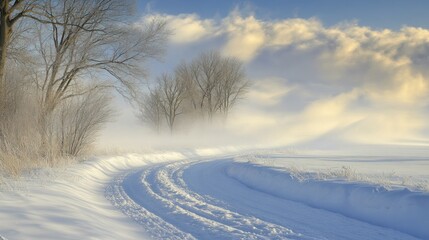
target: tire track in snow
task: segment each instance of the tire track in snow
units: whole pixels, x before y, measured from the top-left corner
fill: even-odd
[[[227,175],[225,169],[231,161],[225,160],[180,162],[150,166],[119,177],[106,189],[106,197],[116,206],[139,223],[154,239],[304,239],[414,239],[402,235],[392,230],[385,229],[344,217],[330,212],[312,208],[302,204],[275,197],[249,188]]]
[[[219,202],[211,203],[214,201],[208,196],[201,196],[198,194],[189,190],[183,180],[183,172],[187,165],[178,163],[169,165],[158,171],[156,179],[159,181],[157,185],[162,187],[158,193],[169,199],[174,199],[174,204],[182,208],[187,211],[218,225],[227,230],[231,230],[231,227],[242,234],[237,237],[241,238],[252,239],[262,239],[266,237],[270,239],[297,239],[297,235],[290,230],[282,226],[266,222],[252,216],[245,216],[223,207],[218,206]]]
[[[150,236],[156,239],[195,239],[190,235],[182,232],[172,225],[166,222],[156,215],[150,212],[130,198],[122,186],[124,179],[127,175],[122,175],[113,180],[115,181],[106,187],[105,193],[105,197],[112,202],[113,205],[121,210],[122,212],[130,217],[145,228]]]

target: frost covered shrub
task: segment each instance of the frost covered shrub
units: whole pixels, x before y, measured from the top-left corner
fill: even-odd
[[[1,112],[0,115],[0,171],[6,172],[13,175],[17,175],[24,169],[34,166],[38,155],[40,144],[40,138],[37,119],[38,111],[37,96],[33,93],[30,90],[19,75],[16,74],[12,75],[8,75],[0,99]]]
[[[64,102],[57,114],[57,120],[54,138],[59,145],[59,151],[62,156],[75,156],[81,154],[90,149],[91,146],[95,140],[98,133],[103,124],[107,122],[112,115],[112,110],[109,103],[110,103],[111,97],[104,92],[100,91],[94,91],[89,94],[84,95]]]
[[[112,112],[109,106],[110,98],[104,91],[92,91],[87,94],[68,99],[52,114],[44,122],[45,126],[41,126],[40,116],[41,116],[39,96],[34,90],[21,79],[9,76],[4,93],[0,98],[1,102],[0,121],[0,175],[7,176],[17,176],[27,169],[58,166],[70,161],[69,157],[81,154],[89,150],[103,124],[108,120]]]

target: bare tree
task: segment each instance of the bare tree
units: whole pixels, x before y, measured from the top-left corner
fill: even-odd
[[[94,90],[113,87],[125,96],[134,97],[139,84],[145,72],[142,64],[148,59],[158,57],[162,52],[162,47],[167,35],[164,21],[156,20],[144,23],[138,26],[130,24],[125,21],[129,8],[128,1],[118,0],[46,0],[42,9],[40,22],[45,23],[41,27],[38,35],[39,43],[37,47],[43,60],[43,77],[36,83],[41,94],[42,112],[40,120],[42,135],[45,131],[48,117],[62,101],[87,94]],[[89,89],[76,87],[89,80],[99,80]]]
[[[69,87],[84,78],[90,78],[97,72],[102,74],[107,73],[121,84],[106,83],[107,86],[115,86],[123,92],[134,95],[137,74],[142,74],[141,63],[149,58],[156,57],[161,53],[161,46],[165,39],[165,23],[157,20],[147,23],[142,27],[130,26],[122,21],[127,8],[127,1],[117,0],[66,0],[60,1],[50,0],[44,5],[46,24],[39,37],[40,43],[39,49],[45,64],[45,77],[39,86],[43,93],[42,101],[46,112],[51,112],[61,100],[83,94],[87,92],[71,92]],[[98,84],[95,88],[103,87]]]
[[[8,49],[12,40],[13,40],[14,27],[19,21],[21,19],[26,16],[32,11],[35,6],[36,0],[2,0],[0,4],[0,111],[4,113],[4,108],[8,106],[5,102],[6,95],[5,90],[5,71]]]
[[[176,72],[180,78],[185,79],[188,95],[191,96],[190,104],[196,109],[207,115],[210,121],[216,113],[223,113],[226,117],[239,98],[243,96],[249,85],[249,83],[245,76],[245,72],[242,64],[238,59],[230,57],[223,57],[216,51],[204,53],[199,56],[189,64],[182,63],[178,68]]]
[[[184,90],[186,93],[186,105],[183,107],[190,108],[188,109],[191,113],[191,111],[196,111],[200,109],[200,105],[201,105],[199,98],[200,92],[197,85],[195,84],[194,80],[193,75],[197,71],[193,71],[193,69],[190,65],[183,61],[177,66],[175,70],[176,78],[178,78],[184,85]]]
[[[159,84],[160,98],[161,108],[171,133],[173,132],[174,127],[177,117],[183,113],[182,108],[182,104],[185,97],[185,85],[180,79],[173,76],[167,74],[163,74],[159,79]]]
[[[137,95],[139,86],[146,74],[145,61],[159,57],[162,53],[164,43],[168,34],[164,22],[157,19],[132,24],[129,18],[132,0],[0,0],[0,102],[0,166],[3,162],[3,155],[20,158],[24,149],[32,161],[43,160],[50,165],[54,163],[51,158],[52,154],[71,155],[79,154],[91,144],[100,128],[110,115],[109,97],[101,93],[108,88],[114,88],[124,96],[131,99]],[[7,72],[25,72],[21,68],[14,69],[10,68],[11,53],[27,52],[34,55],[34,59],[39,60],[34,67],[27,67],[35,77],[31,79],[27,78],[18,80],[6,76]],[[24,44],[21,37],[16,39],[20,24],[33,23],[22,29],[24,36],[30,35],[28,29],[37,32],[31,46]],[[20,21],[24,18],[29,21]]]
[[[91,146],[92,143],[94,142],[98,132],[102,126],[111,116],[113,112],[109,105],[111,98],[103,91],[99,90],[65,101],[59,110],[59,119],[56,131],[56,141],[59,143],[60,155],[70,155],[75,156],[80,154]]]
[[[156,87],[150,90],[145,100],[140,104],[141,118],[144,122],[150,123],[158,129],[161,123],[160,119],[160,115],[164,116],[170,131],[173,131],[176,118],[183,113],[190,114],[197,112],[211,121],[215,114],[221,114],[226,118],[239,99],[243,97],[246,91],[249,86],[249,82],[246,77],[243,65],[238,59],[229,57],[223,57],[217,52],[209,52],[199,56],[189,64],[182,62],[175,70],[173,75],[165,74],[158,78]]]
[[[191,63],[191,70],[194,84],[197,86],[199,94],[198,96],[199,108],[207,113],[209,120],[211,120],[217,108],[217,103],[214,94],[215,89],[218,82],[220,80],[221,74],[220,68],[221,64],[221,58],[219,52],[209,52],[201,55]]]
[[[217,104],[218,110],[227,118],[229,112],[235,105],[239,99],[243,97],[249,87],[250,83],[246,78],[242,63],[238,59],[229,57],[227,58],[223,58],[221,65],[221,77],[217,82],[215,90],[216,94]]]
[[[14,25],[29,12],[34,8],[35,0],[2,0],[0,4],[0,80],[3,81],[4,77],[4,70],[6,62],[6,58],[7,50],[9,43],[13,30]],[[2,88],[0,85],[0,92]]]
[[[163,74],[157,80],[155,87],[149,90],[148,94],[143,99],[140,103],[140,119],[144,122],[148,123],[159,132],[162,121],[163,117],[171,133],[173,132],[177,118],[179,115],[183,114],[183,104],[186,97],[186,90],[184,82],[182,79],[176,77],[175,75]]]
[[[161,129],[162,120],[163,116],[163,111],[162,106],[160,88],[156,88],[154,89],[149,89],[149,93],[142,98],[138,103],[139,111],[140,111],[139,116],[140,120],[148,124],[155,129],[158,134]]]

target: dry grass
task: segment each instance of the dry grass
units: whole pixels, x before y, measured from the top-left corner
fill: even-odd
[[[58,110],[49,116],[47,126],[41,128],[40,113],[41,113],[37,94],[33,93],[31,89],[27,89],[21,85],[15,86],[19,83],[19,79],[10,86],[7,92],[8,94],[0,98],[0,176],[14,178],[19,176],[24,172],[36,168],[56,167],[65,165],[75,161],[76,156],[90,149],[101,126],[107,121],[111,114],[109,105],[110,97],[103,92],[92,93],[62,104]]]

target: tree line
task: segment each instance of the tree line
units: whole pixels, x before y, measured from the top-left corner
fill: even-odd
[[[222,56],[218,51],[213,51],[201,54],[189,63],[183,62],[176,67],[173,73],[165,73],[158,77],[155,86],[149,89],[147,94],[140,103],[140,118],[145,122],[150,124],[158,133],[165,125],[171,133],[177,128],[177,120],[184,117],[188,123],[197,119],[205,119],[211,122],[214,116],[219,116],[226,120],[228,114],[235,105],[239,99],[243,97],[249,86],[249,82],[246,77],[243,65],[237,58]]]

